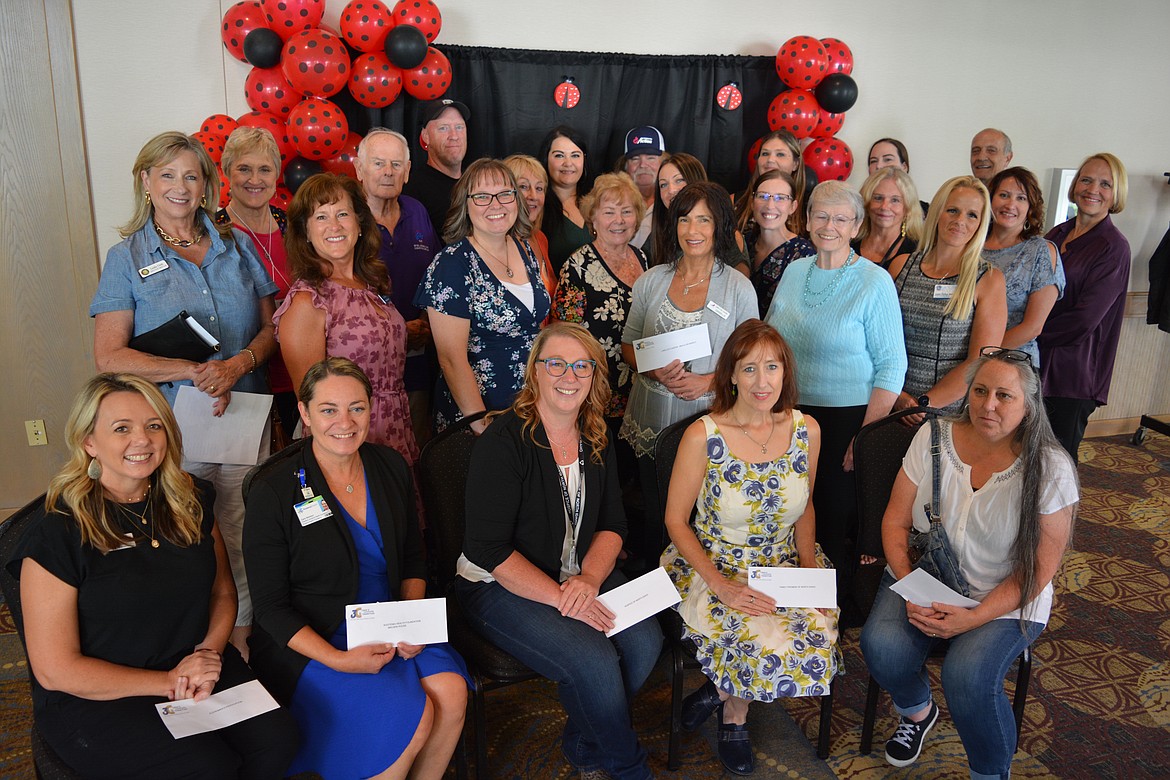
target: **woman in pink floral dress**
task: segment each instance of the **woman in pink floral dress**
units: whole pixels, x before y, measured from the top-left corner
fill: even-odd
[[[389,298],[390,285],[387,270],[379,258],[380,233],[356,181],[329,173],[311,177],[299,188],[289,208],[286,250],[294,282],[274,317],[280,349],[294,386],[298,387],[308,368],[327,356],[345,357],[355,362],[370,378],[373,388],[369,441],[395,448],[413,467],[420,453],[413,432],[403,377],[406,351],[406,329],[404,320]]]

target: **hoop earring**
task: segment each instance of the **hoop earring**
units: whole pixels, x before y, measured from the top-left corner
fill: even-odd
[[[96,458],[92,459],[87,468],[86,473],[89,478],[94,481],[98,481],[102,475],[103,471],[101,464]]]

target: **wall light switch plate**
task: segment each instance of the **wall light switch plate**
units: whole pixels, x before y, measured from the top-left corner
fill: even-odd
[[[38,446],[47,445],[47,438],[44,420],[25,420],[27,438],[29,446]]]

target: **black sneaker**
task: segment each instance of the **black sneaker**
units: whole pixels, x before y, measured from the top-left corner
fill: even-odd
[[[932,702],[930,711],[925,719],[919,722],[911,721],[908,717],[902,716],[894,735],[886,742],[886,759],[889,764],[898,767],[905,767],[914,763],[920,755],[925,736],[937,722],[939,715],[939,710],[936,704]]]

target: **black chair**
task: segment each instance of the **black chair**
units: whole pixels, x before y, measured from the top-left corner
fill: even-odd
[[[700,667],[695,657],[693,645],[683,639],[682,621],[677,611],[671,609],[660,613],[660,621],[663,625],[664,633],[671,641],[672,668],[671,721],[668,752],[668,769],[677,770],[681,764],[680,751],[684,669],[688,667],[696,669]],[[670,479],[681,438],[688,427],[703,416],[706,412],[700,412],[670,426],[661,432],[656,443],[655,459],[660,505],[665,508]],[[821,697],[821,707],[818,730],[817,757],[823,760],[829,756],[833,691],[837,685],[835,677],[828,693]]]
[[[471,707],[476,743],[476,777],[488,777],[485,696],[486,692],[540,677],[537,673],[478,634],[470,625],[450,591],[456,575],[456,564],[462,551],[465,520],[465,487],[475,435],[469,426],[485,414],[479,413],[461,420],[433,438],[424,446],[420,459],[420,485],[427,512],[428,530],[433,535],[436,558],[434,570],[441,593],[447,596],[449,639],[465,660],[474,683]]]
[[[33,516],[44,502],[46,496],[42,495],[9,517],[0,527],[0,590],[12,616],[22,647],[25,648],[25,640],[19,580],[12,576],[3,564],[7,562]],[[41,780],[77,780],[81,777],[64,763],[44,740],[34,723],[31,727],[30,734],[33,762],[37,778]]]
[[[939,416],[940,410],[911,408],[893,414],[863,427],[854,438],[854,460],[857,484],[859,527],[857,537],[858,553],[874,556],[879,562],[862,566],[854,578],[853,595],[856,603],[863,606],[867,614],[875,598],[885,566],[881,535],[882,520],[904,456],[919,426],[911,427],[900,422],[905,417],[925,411],[930,416]],[[1017,730],[1017,747],[1029,687],[1032,661],[1029,647],[1019,655],[1013,707]],[[871,753],[877,706],[881,688],[871,675],[868,679],[860,748],[863,755]],[[946,641],[937,644],[930,656],[940,658],[945,657]]]

